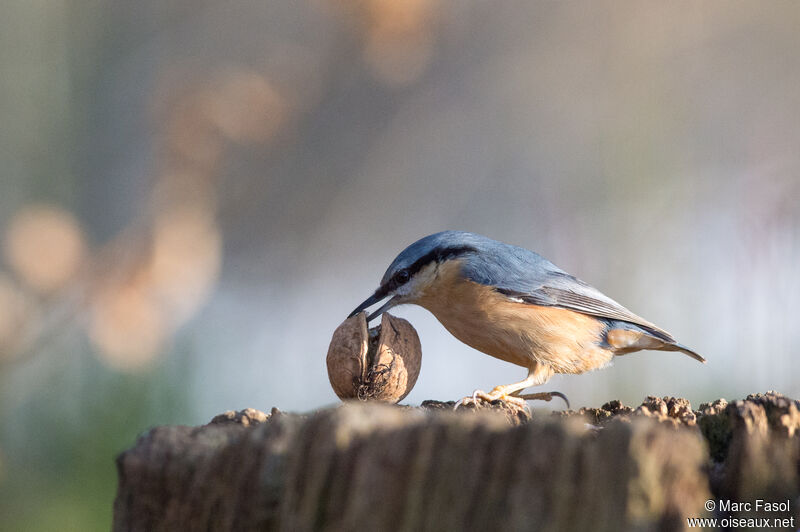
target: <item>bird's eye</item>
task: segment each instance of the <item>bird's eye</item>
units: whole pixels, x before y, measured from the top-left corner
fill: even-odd
[[[401,270],[395,274],[394,279],[397,284],[400,285],[404,284],[409,281],[410,276],[408,271],[406,270]]]

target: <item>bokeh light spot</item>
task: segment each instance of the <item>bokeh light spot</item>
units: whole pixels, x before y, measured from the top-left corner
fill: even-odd
[[[124,371],[132,371],[144,369],[164,349],[167,338],[166,321],[161,309],[146,287],[138,279],[127,283],[114,283],[102,289],[93,304],[89,334],[90,338],[97,348],[99,357],[112,368]]]
[[[24,282],[37,291],[50,292],[60,288],[75,275],[82,262],[86,252],[84,234],[77,219],[70,213],[55,206],[37,205],[24,208],[13,218],[7,231],[4,246],[5,258],[11,268]]]
[[[159,300],[167,309],[173,324],[178,325],[190,317],[206,299],[214,285],[220,270],[221,258],[221,235],[212,214],[201,208],[193,208],[188,206],[167,211],[157,216],[154,224],[152,251],[147,278]]]
[[[425,72],[430,62],[433,51],[433,33],[434,3],[430,0],[413,0],[401,2],[390,0],[370,0],[367,4],[368,25],[365,45],[363,53],[364,60],[378,80],[389,86],[404,86],[413,83]]]
[[[266,142],[273,137],[284,122],[287,110],[286,101],[266,78],[254,72],[237,72],[225,77],[225,82],[208,96],[206,111],[211,122],[228,138],[237,142]]]

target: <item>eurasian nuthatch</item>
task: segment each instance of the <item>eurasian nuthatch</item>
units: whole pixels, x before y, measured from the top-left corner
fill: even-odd
[[[523,406],[526,399],[549,399],[558,393],[520,394],[525,388],[546,383],[554,373],[577,374],[609,365],[613,357],[644,349],[682,352],[701,362],[705,362],[703,357],[679,343],[667,332],[638,316],[589,285],[564,271],[534,252],[468,232],[444,231],[424,237],[403,250],[388,267],[377,291],[353,311],[352,316],[389,297],[385,304],[369,315],[368,321],[395,306],[408,303],[420,305],[430,311],[450,333],[469,346],[492,356],[528,369],[528,377],[520,382],[495,387],[490,393],[479,391],[473,396],[489,401],[501,399]]]

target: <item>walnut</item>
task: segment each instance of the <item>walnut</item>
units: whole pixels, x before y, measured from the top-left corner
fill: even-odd
[[[367,329],[366,313],[362,312],[344,321],[334,332],[327,355],[327,367],[330,382],[335,393],[342,399],[374,400],[395,403],[407,396],[416,382],[421,366],[421,345],[414,327],[406,320],[384,313],[379,326]]]

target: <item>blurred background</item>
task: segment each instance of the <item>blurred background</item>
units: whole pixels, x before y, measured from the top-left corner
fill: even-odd
[[[655,323],[708,358],[706,367],[680,354],[645,352],[618,359],[611,369],[580,376],[555,377],[546,387],[566,393],[576,408],[615,399],[637,405],[647,394],[687,396],[694,404],[771,389],[800,396],[797,302],[800,291],[800,5],[791,1],[769,3],[691,2],[448,2],[433,0],[318,0],[291,2],[140,0],[33,1],[6,1],[0,27],[0,524],[7,530],[107,530],[116,486],[114,458],[149,427],[162,423],[199,424],[228,409],[254,408],[305,411],[336,404],[323,361],[333,329],[372,291],[395,254],[421,236],[444,229],[466,229],[535,250]],[[424,354],[422,374],[407,403],[452,399],[524,378],[525,371],[472,350],[455,340],[424,309],[396,309],[420,331]]]

